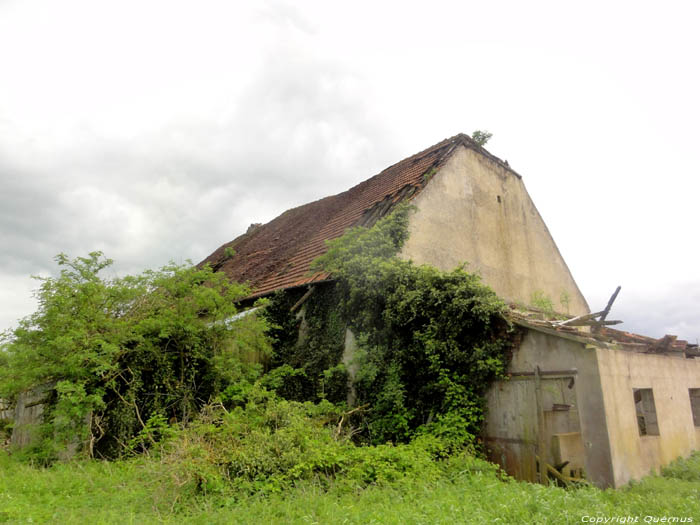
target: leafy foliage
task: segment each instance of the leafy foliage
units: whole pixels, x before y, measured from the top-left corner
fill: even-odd
[[[278,493],[301,481],[315,480],[321,484],[342,483],[352,489],[363,488],[370,484],[391,482],[420,473],[425,479],[438,476],[441,466],[433,461],[441,445],[434,439],[427,436],[408,445],[396,446],[389,444],[373,447],[356,447],[335,424],[340,415],[340,408],[327,401],[317,403],[282,400],[265,389],[257,388],[250,391],[247,403],[228,411],[220,405],[207,407],[202,417],[180,433],[178,438],[168,443],[161,457],[162,462],[171,467],[170,473],[179,487],[188,487],[192,494],[226,493],[232,489],[246,493]]]
[[[428,266],[417,266],[396,256],[407,237],[407,224],[412,207],[403,205],[371,228],[350,229],[342,238],[330,242],[328,252],[315,261],[314,269],[330,272],[337,281],[334,292],[334,302],[319,309],[312,295],[304,318],[310,323],[331,310],[341,315],[335,322],[338,326],[327,343],[328,348],[338,348],[342,343],[343,326],[349,326],[357,336],[358,348],[356,362],[359,366],[354,381],[358,404],[367,404],[372,408],[364,414],[364,433],[371,442],[406,441],[415,435],[428,433],[440,436],[457,446],[472,442],[479,431],[483,416],[483,396],[490,383],[504,372],[504,357],[509,349],[508,327],[501,314],[504,305],[489,288],[482,284],[479,277],[460,268],[447,273]],[[339,359],[341,354],[336,350],[322,366],[327,367]],[[279,344],[275,346],[275,354],[284,363],[287,356]],[[293,324],[272,315],[271,322],[293,328]]]
[[[483,130],[475,130],[472,134],[471,138],[481,147],[485,146],[491,138],[492,138],[493,134],[487,131]]]
[[[687,458],[678,458],[667,466],[662,469],[662,475],[667,478],[673,478],[687,481],[700,482],[700,452],[696,452]]]
[[[546,314],[550,315],[554,315],[554,304],[551,298],[544,293],[544,292],[540,290],[535,290],[531,295],[531,305],[539,309],[543,310]]]
[[[287,399],[302,401],[315,401],[323,398],[338,403],[345,401],[347,393],[347,372],[339,362],[342,356],[345,331],[345,324],[339,308],[340,300],[336,287],[332,284],[321,284],[314,287],[311,297],[302,309],[292,312],[291,308],[303,297],[305,290],[278,292],[266,308],[264,314],[271,324],[270,335],[273,340],[273,352],[269,364],[272,369],[263,380],[264,384]]]
[[[57,278],[40,278],[41,284],[37,294],[39,305],[37,312],[23,320],[13,333],[5,334],[3,358],[7,364],[0,369],[0,397],[12,397],[40,385],[52,385],[55,393],[47,414],[40,446],[49,458],[76,440],[102,456],[114,456],[130,448],[129,442],[148,427],[147,422],[157,415],[171,421],[188,422],[201,406],[232,384],[255,380],[261,367],[245,357],[252,353],[265,354],[269,352],[265,321],[250,315],[233,323],[226,321],[237,313],[235,302],[248,294],[248,289],[207,268],[169,264],[160,270],[122,278],[103,279],[98,274],[113,263],[98,251],[72,260],[62,254],[55,258],[61,270]]]

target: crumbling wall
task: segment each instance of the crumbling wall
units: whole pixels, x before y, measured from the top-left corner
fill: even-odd
[[[43,421],[43,417],[48,400],[53,391],[53,385],[48,384],[37,387],[29,391],[19,394],[15,404],[13,418],[13,427],[11,439],[11,446],[14,448],[23,448],[33,443],[38,436],[37,434],[39,426]]]

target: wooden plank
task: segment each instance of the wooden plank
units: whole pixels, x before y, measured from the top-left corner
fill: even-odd
[[[618,286],[615,291],[610,298],[603,312],[598,320],[597,326],[594,327],[594,330],[599,330],[603,324],[606,318],[610,311],[613,304],[621,289],[621,286]]]
[[[587,321],[600,315],[604,312],[603,311],[591,313],[578,316],[564,321],[560,321],[552,323],[557,326],[577,326],[579,322]]]
[[[535,387],[537,415],[538,419],[537,454],[540,458],[546,458],[545,422],[542,394],[540,371],[539,366],[536,366],[534,371],[535,375]],[[548,473],[541,459],[539,468],[540,482],[545,486],[549,485]]]
[[[506,443],[511,444],[532,445],[536,445],[536,442],[520,438],[512,438],[492,436],[485,436],[484,439],[486,441]]]
[[[290,308],[290,312],[292,312],[292,313],[300,307],[309,297],[313,292],[315,288],[312,286],[310,286],[308,291]]]
[[[557,325],[555,326],[560,327],[567,326],[565,327],[584,326],[606,326],[620,324],[624,321],[618,320],[600,321],[593,319],[585,319],[576,321],[575,321],[566,325]]]
[[[540,377],[547,376],[553,376],[570,377],[576,375],[578,372],[576,368],[571,369],[559,370],[554,370],[544,371],[540,370],[538,375],[536,372],[524,371],[517,371],[507,374],[511,377],[533,377],[539,375]]]

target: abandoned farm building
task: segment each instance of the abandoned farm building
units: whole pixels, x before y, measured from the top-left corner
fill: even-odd
[[[410,202],[416,208],[409,218],[409,236],[399,256],[449,271],[463,262],[511,306],[510,321],[519,328],[520,341],[508,366],[509,379],[495,383],[488,394],[488,414],[483,436],[493,460],[519,479],[546,480],[546,472],[570,478],[584,475],[599,486],[620,486],[700,447],[700,363],[698,347],[668,336],[659,340],[610,329],[604,319],[609,310],[592,313],[527,191],[520,175],[465,135],[459,134],[401,161],[343,193],[291,209],[265,225],[252,225],[248,232],[219,248],[203,261],[237,281],[250,283],[256,298],[284,289],[314,286],[331,278],[328,274],[310,272],[311,261],[326,251],[325,241],[339,237],[351,226],[370,226],[401,202]],[[528,307],[536,296],[552,298],[554,310],[566,314],[554,321]]]

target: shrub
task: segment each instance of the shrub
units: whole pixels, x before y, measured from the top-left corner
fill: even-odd
[[[390,483],[408,477],[420,476],[425,479],[438,476],[443,466],[435,460],[443,454],[445,447],[436,437],[423,436],[406,445],[385,444],[368,447],[354,445],[338,422],[341,416],[340,409],[325,400],[317,404],[284,400],[261,388],[254,388],[247,403],[228,412],[222,405],[208,406],[202,417],[180,432],[178,437],[166,445],[162,460],[169,468],[169,474],[177,485],[186,487],[190,494],[238,492],[279,492],[302,481],[314,480],[325,486],[332,482],[352,490],[372,484]]]
[[[40,278],[41,285],[37,293],[39,304],[37,312],[21,321],[17,330],[3,337],[5,366],[0,369],[0,398],[8,398],[47,382],[57,386],[46,411],[43,432],[46,461],[56,457],[56,452],[75,443],[86,443],[86,451],[111,458],[131,449],[130,441],[148,429],[148,421],[157,415],[165,420],[186,422],[196,415],[201,406],[233,384],[255,381],[261,368],[244,357],[252,352],[266,354],[270,348],[264,334],[267,326],[263,319],[251,315],[232,323],[228,321],[237,311],[235,302],[249,294],[249,290],[210,269],[171,264],[161,269],[123,278],[103,279],[98,274],[113,262],[96,252],[71,260],[63,254],[55,258],[61,270],[57,278]]]

